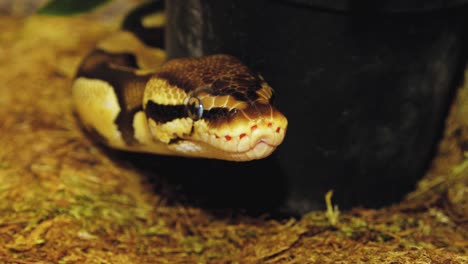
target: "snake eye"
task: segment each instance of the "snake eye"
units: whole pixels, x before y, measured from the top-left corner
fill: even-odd
[[[203,107],[201,100],[199,98],[192,96],[191,96],[187,99],[186,106],[187,112],[190,118],[194,120],[195,121],[199,120],[202,117],[204,108]]]

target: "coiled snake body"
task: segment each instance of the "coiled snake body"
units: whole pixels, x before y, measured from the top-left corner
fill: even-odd
[[[83,61],[76,75],[72,89],[75,110],[84,127],[108,146],[122,150],[191,157],[199,157],[238,161],[245,161],[263,158],[271,154],[283,140],[287,126],[287,119],[272,105],[273,90],[260,76],[253,73],[237,59],[228,55],[213,55],[197,58],[186,58],[174,59],[164,62],[164,52],[159,49],[147,46],[131,32],[121,30],[100,43]]]

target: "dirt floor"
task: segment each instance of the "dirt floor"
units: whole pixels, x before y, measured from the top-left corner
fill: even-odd
[[[0,263],[364,263],[468,263],[468,157],[465,153],[468,140],[468,86],[461,89],[447,121],[445,136],[431,170],[402,204],[377,210],[358,209],[340,212],[329,203],[329,212],[310,212],[299,219],[289,218],[280,220],[242,215],[217,214],[194,206],[170,201],[163,191],[156,191],[158,182],[151,181],[139,170],[124,160],[110,156],[82,133],[72,113],[70,94],[71,79],[83,55],[92,48],[96,41],[115,29],[117,24],[105,20],[93,19],[89,15],[70,18],[0,16],[0,139]]]

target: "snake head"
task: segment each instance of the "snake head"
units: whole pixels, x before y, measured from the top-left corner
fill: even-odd
[[[145,96],[146,112],[150,121],[149,127],[155,138],[168,144],[168,148],[176,155],[210,158],[237,161],[245,161],[264,158],[270,155],[282,142],[285,136],[287,127],[287,119],[273,104],[274,91],[260,76],[254,74],[238,60],[228,55],[213,55],[195,59],[181,59],[173,60],[163,67],[150,84],[154,92]]]
[[[209,93],[200,93],[198,99],[199,103],[190,106],[191,112],[202,114],[194,119],[194,127],[192,138],[200,143],[209,145],[216,157],[229,160],[244,161],[263,158],[269,156],[282,142],[285,136],[287,127],[287,118],[271,104],[272,90],[266,83],[263,83],[263,87],[257,91],[255,100],[240,100],[232,95],[227,95],[214,97]]]

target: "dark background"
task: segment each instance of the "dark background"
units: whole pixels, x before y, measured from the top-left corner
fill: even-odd
[[[160,172],[180,192],[186,195],[188,201],[214,208],[243,208],[256,212],[271,212],[275,211],[298,214],[323,207],[326,190],[334,189],[334,200],[342,209],[357,206],[377,207],[397,202],[412,189],[429,165],[442,132],[447,109],[464,68],[466,55],[466,18],[468,10],[460,1],[386,1],[314,1],[268,1],[166,0],[168,23],[165,43],[170,57],[200,56],[208,54],[225,53],[237,56],[265,78],[276,91],[278,108],[288,117],[289,125],[285,141],[271,157],[265,160],[242,163],[192,159],[162,159],[154,162],[156,172]]]

